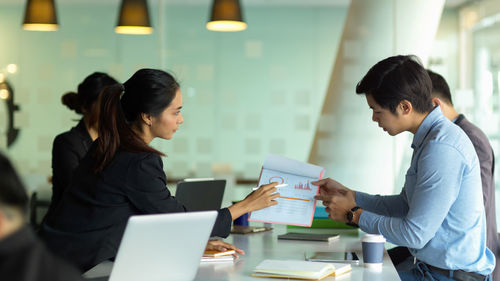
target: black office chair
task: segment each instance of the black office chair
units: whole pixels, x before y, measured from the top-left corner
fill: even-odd
[[[34,230],[38,230],[40,226],[41,222],[41,220],[45,215],[48,210],[48,208],[50,204],[50,200],[38,199],[38,195],[36,191],[34,192],[33,192],[30,199],[29,214],[29,219],[30,223]]]

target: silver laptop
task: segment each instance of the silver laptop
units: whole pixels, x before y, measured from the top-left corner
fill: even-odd
[[[213,211],[199,212],[133,216],[128,221],[110,276],[109,281],[163,281],[167,280],[180,281],[192,281],[196,274],[205,248],[217,216],[217,212]]]
[[[216,210],[220,209],[223,198],[226,182],[226,180],[187,180],[178,182],[175,197],[180,202],[186,207],[188,211],[197,211]]]

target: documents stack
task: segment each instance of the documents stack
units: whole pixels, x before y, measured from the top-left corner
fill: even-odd
[[[235,251],[233,250],[229,250],[227,251],[221,251],[223,252],[217,251],[205,251],[202,257],[201,261],[202,263],[221,262],[233,262],[235,258]]]

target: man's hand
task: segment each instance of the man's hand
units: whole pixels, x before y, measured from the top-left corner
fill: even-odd
[[[329,195],[340,195],[350,197],[354,202],[355,195],[355,191],[352,190],[346,187],[340,183],[330,178],[329,178],[324,179],[313,182],[310,183],[317,186],[319,186],[320,190]]]
[[[334,220],[342,222],[347,222],[346,213],[351,209],[356,206],[355,197],[355,192],[349,189],[338,182],[329,178],[328,178],[311,183],[315,185],[319,186],[319,195],[315,195],[315,199],[323,201],[323,205],[327,207],[326,210],[329,214],[329,217]]]

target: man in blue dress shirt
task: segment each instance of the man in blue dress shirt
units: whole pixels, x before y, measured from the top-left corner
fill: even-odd
[[[362,230],[368,233],[381,234],[391,243],[408,247],[415,258],[415,264],[410,270],[398,272],[402,280],[490,280],[490,275],[495,265],[494,255],[486,246],[486,223],[483,203],[479,163],[473,145],[462,130],[444,117],[439,106],[433,107],[431,97],[432,83],[425,70],[414,56],[394,56],[381,61],[372,67],[357,86],[356,93],[365,95],[368,105],[373,112],[372,120],[392,136],[408,131],[414,134],[412,145],[413,153],[411,164],[407,172],[404,187],[399,195],[386,196],[372,195],[354,191],[331,179],[324,179],[312,184],[320,185],[320,193],[316,199],[322,200],[332,219],[359,225]]]

